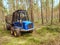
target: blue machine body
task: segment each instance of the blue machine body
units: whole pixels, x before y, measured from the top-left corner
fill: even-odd
[[[34,25],[33,22],[29,21],[28,15],[26,11],[27,10],[18,10],[13,13],[12,24],[14,28],[19,28],[24,30],[25,31],[33,30],[34,29]],[[22,20],[22,22],[18,22],[21,20]],[[18,20],[18,21],[17,22],[17,20]]]
[[[14,22],[14,27],[17,28],[17,27],[21,29],[28,30],[33,30],[34,25],[33,24],[31,21],[23,21],[22,23],[18,22]],[[30,29],[29,27],[30,25]]]

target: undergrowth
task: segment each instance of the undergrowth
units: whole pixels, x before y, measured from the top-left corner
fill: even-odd
[[[37,30],[36,29],[34,33],[30,33],[30,34],[27,33],[21,36],[16,38],[17,37],[12,36],[10,33],[10,31],[6,30],[0,30],[0,45],[59,45],[60,43],[60,27],[58,26],[43,26],[45,27],[41,27],[41,28]]]

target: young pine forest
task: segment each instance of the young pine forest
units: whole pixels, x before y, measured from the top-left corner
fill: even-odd
[[[60,45],[60,0],[0,0],[0,45]],[[12,25],[9,26],[14,27],[15,26],[12,26],[14,22],[12,19],[13,19],[15,20],[16,19],[17,15],[16,17],[14,14],[15,11],[18,11],[16,12],[17,14],[15,15],[19,14],[17,12],[19,11],[16,10],[25,10],[23,11],[19,12],[21,13],[23,12],[24,14],[24,11],[26,11],[28,16],[25,18],[28,18],[30,22],[34,23],[33,24],[33,28],[34,28],[32,33],[27,32],[23,32],[19,37],[14,37],[19,33],[15,34],[17,32],[14,32],[15,36],[11,35],[12,32],[11,31],[12,28],[9,30],[6,28],[9,27],[8,25],[7,27],[7,21],[10,22],[8,23]],[[16,18],[14,19],[14,16]],[[21,24],[23,22],[22,20]],[[26,25],[25,27],[27,27]],[[12,21],[12,24],[11,23]],[[31,26],[30,27],[31,29]]]

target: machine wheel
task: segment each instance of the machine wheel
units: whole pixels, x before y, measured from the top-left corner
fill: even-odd
[[[8,30],[12,29],[11,28],[11,25],[10,24],[6,24],[7,31]]]
[[[14,31],[14,35],[15,37],[19,37],[21,34],[19,30],[20,29],[15,29]]]
[[[31,30],[30,33],[33,33],[33,30]]]
[[[15,28],[11,27],[11,32],[10,32],[12,36],[14,33],[14,29]]]

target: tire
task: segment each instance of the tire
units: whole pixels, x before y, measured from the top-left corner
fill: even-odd
[[[11,30],[11,25],[10,24],[6,24],[6,26],[7,30]]]
[[[14,35],[15,37],[19,37],[21,34],[19,29],[15,29],[14,31]]]
[[[30,33],[33,33],[33,30],[31,30]]]
[[[11,35],[14,35],[14,29],[15,28],[11,27],[11,32],[10,30]]]

